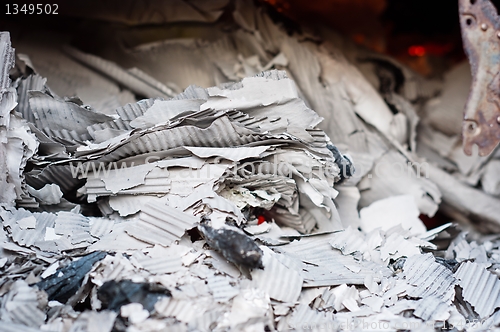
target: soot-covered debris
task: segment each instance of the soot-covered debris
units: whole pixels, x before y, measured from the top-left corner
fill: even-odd
[[[79,258],[73,262],[57,270],[51,275],[39,282],[35,284],[39,289],[46,291],[49,300],[54,300],[65,304],[69,298],[75,294],[82,285],[84,279],[95,263],[101,260],[106,256],[106,252],[93,252],[89,254]]]
[[[102,308],[115,311],[119,311],[122,306],[132,303],[140,303],[144,308],[150,312],[154,310],[155,303],[161,298],[166,296],[170,296],[170,292],[167,290],[149,283],[134,283],[133,281],[124,279],[118,282],[114,280],[107,281],[97,289],[97,296],[102,304]]]
[[[215,229],[205,224],[201,224],[197,227],[203,235],[208,245],[212,248],[220,252],[228,261],[237,265],[241,265],[252,269],[257,268],[263,269],[262,258],[263,252],[254,241],[250,237],[235,230],[223,228]]]

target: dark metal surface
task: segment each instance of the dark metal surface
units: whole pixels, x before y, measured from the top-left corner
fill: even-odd
[[[469,59],[473,78],[468,100],[465,107],[462,133],[464,153],[471,155],[475,143],[479,148],[479,155],[484,156],[490,154],[500,141],[500,21],[495,6],[488,0],[459,0],[459,11],[464,49]]]

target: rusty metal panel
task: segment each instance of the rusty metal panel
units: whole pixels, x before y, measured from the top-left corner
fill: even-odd
[[[464,152],[468,155],[472,154],[473,145],[477,144],[479,148],[479,156],[485,156],[492,152],[500,141],[500,21],[495,6],[488,0],[459,0],[459,11],[464,49],[470,61],[473,80],[468,100],[465,107],[462,134],[463,132],[463,144]]]

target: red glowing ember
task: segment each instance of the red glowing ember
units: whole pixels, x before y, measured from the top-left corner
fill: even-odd
[[[260,225],[266,221],[264,216],[260,215],[259,217],[258,215],[258,225]]]
[[[416,45],[410,46],[408,49],[408,53],[410,56],[419,57],[426,55],[443,56],[449,53],[453,50],[453,44],[449,43],[445,44],[433,43],[424,43],[426,44]]]
[[[415,46],[410,46],[408,49],[408,54],[411,56],[423,57],[426,53],[426,51],[425,47],[418,45],[413,45]]]

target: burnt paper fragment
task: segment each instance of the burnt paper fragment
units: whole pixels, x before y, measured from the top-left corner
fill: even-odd
[[[215,229],[205,224],[201,224],[197,227],[203,235],[209,246],[219,252],[229,261],[237,265],[241,265],[250,268],[258,268],[263,269],[262,257],[263,252],[251,238],[234,230],[226,229]]]
[[[455,259],[447,259],[440,257],[435,257],[436,262],[441,264],[453,272],[455,272],[457,269],[459,265],[459,261],[458,263]]]
[[[86,275],[95,263],[101,260],[106,256],[106,252],[94,252],[81,258],[58,270],[50,276],[36,284],[39,288],[47,292],[49,300],[55,300],[65,304],[70,297],[76,293],[80,287]]]
[[[354,165],[353,165],[351,160],[347,157],[341,154],[339,150],[335,145],[331,144],[327,144],[327,148],[331,151],[335,160],[335,165],[336,163],[340,170],[340,179],[338,182],[338,184],[342,183],[344,180],[353,176],[355,171]]]
[[[98,299],[102,302],[103,308],[115,311],[120,311],[121,306],[133,303],[140,303],[144,308],[150,312],[153,311],[155,303],[161,298],[167,296],[171,296],[170,292],[166,289],[154,286],[156,284],[144,283],[136,283],[130,280],[123,280],[119,281],[111,280],[106,282],[98,289],[97,293]]]

